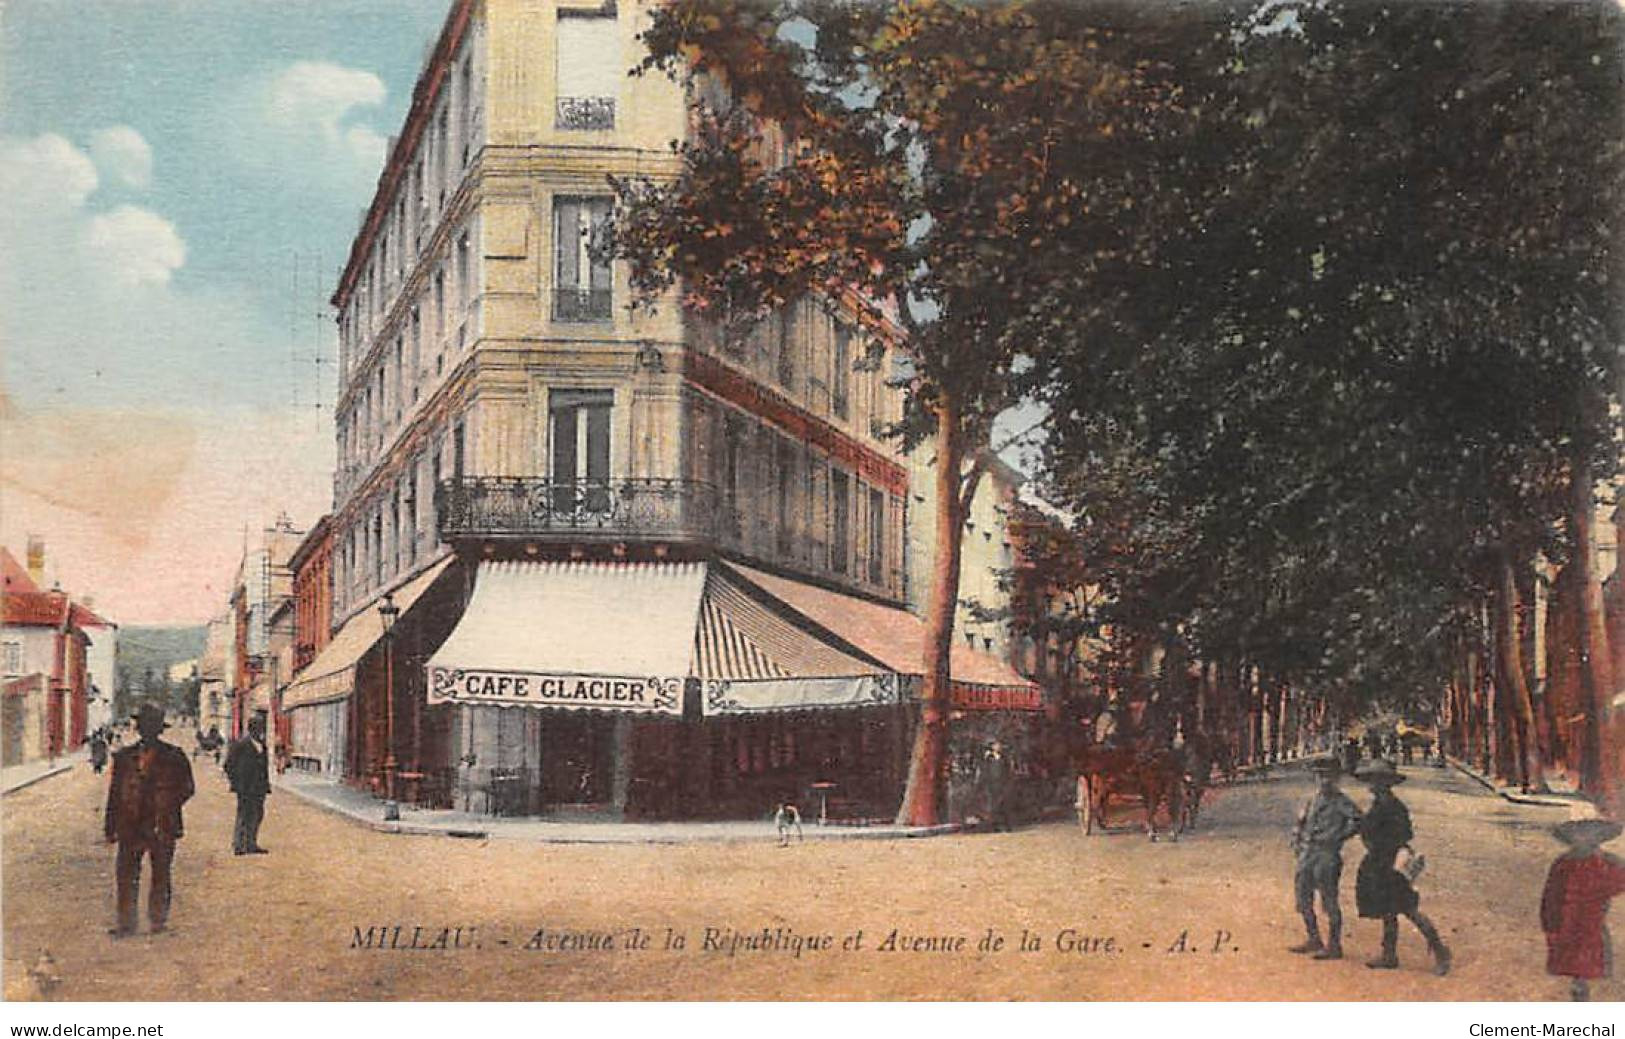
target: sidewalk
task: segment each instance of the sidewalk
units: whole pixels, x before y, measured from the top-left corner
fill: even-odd
[[[327,779],[291,772],[276,777],[276,789],[379,832],[484,839],[502,839],[549,843],[584,844],[676,844],[730,842],[777,842],[777,833],[772,820],[705,822],[580,822],[525,818],[507,818],[450,810],[423,809],[401,804],[399,821],[385,821],[383,803],[364,792]],[[889,825],[855,826],[821,826],[809,820],[802,825],[805,840],[873,840],[923,838],[961,831],[957,823],[924,828]]]
[[[1460,759],[1449,756],[1445,759],[1457,770],[1509,802],[1550,807],[1565,807],[1589,803],[1590,799],[1577,793],[1554,791],[1542,794],[1526,793],[1515,786],[1501,784]]]
[[[53,759],[29,762],[0,768],[0,795],[10,794],[48,778],[68,771],[75,767],[88,761],[88,752],[82,750]]]

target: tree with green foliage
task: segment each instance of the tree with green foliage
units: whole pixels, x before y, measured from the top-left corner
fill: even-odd
[[[1095,296],[1075,325],[1077,346],[1043,357],[1054,428],[1047,447],[1052,493],[1088,518],[1110,508],[1126,468],[1142,505],[1114,536],[1139,548],[1117,591],[1123,617],[1195,640],[1202,651],[1328,689],[1355,705],[1438,695],[1484,603],[1494,607],[1499,682],[1520,729],[1525,782],[1541,782],[1534,710],[1520,653],[1518,570],[1537,553],[1585,555],[1593,479],[1616,473],[1620,321],[1618,226],[1621,169],[1620,12],[1615,4],[1376,5],[1272,0],[1240,25],[1228,74],[1190,84],[1210,129],[1199,137],[1226,151],[1229,175],[1216,183],[1165,167],[1148,187],[1164,217],[1137,284],[1116,296]],[[1608,688],[1596,665],[1607,654],[1591,651],[1591,690]],[[1593,734],[1606,708],[1592,695]],[[1600,602],[1587,619],[1600,632]]]
[[[686,76],[696,105],[676,179],[621,181],[614,251],[630,262],[633,283],[644,300],[660,299],[679,284],[682,306],[728,330],[741,329],[807,294],[858,302],[902,324],[911,361],[902,436],[909,445],[928,442],[935,470],[936,552],[926,611],[927,640],[920,720],[899,819],[921,825],[941,819],[950,684],[949,652],[957,603],[962,525],[982,472],[975,460],[997,416],[1029,392],[1038,355],[1073,342],[1069,313],[1052,306],[1078,282],[1129,287],[1143,261],[1135,235],[1146,174],[1165,164],[1204,166],[1178,145],[1195,118],[1168,58],[1216,45],[1223,37],[1212,23],[1145,18],[1132,4],[1088,9],[1071,3],[920,0],[884,5],[818,0],[676,0],[653,11],[643,70]]]

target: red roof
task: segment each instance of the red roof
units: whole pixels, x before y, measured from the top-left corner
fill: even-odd
[[[733,569],[801,614],[902,675],[919,675],[924,673],[925,633],[923,620],[908,611],[730,563]],[[996,656],[956,644],[951,648],[951,676],[955,684],[1021,689],[1036,689],[1033,684]]]
[[[5,547],[0,547],[0,577],[3,577],[4,594],[27,593],[37,593],[41,590],[28,574],[26,570]]]
[[[77,628],[94,627],[99,627],[103,628],[112,627],[112,624],[82,604],[73,603],[71,607],[72,611],[71,618],[72,626]]]
[[[3,623],[7,625],[45,627],[60,627],[66,618],[70,604],[65,594],[58,592],[27,592],[19,593],[8,591],[3,595]]]

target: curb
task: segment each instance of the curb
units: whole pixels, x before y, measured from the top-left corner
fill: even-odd
[[[1467,765],[1455,757],[1447,756],[1446,760],[1458,771],[1478,783],[1489,791],[1512,803],[1531,805],[1545,807],[1568,807],[1576,802],[1589,802],[1588,798],[1578,795],[1571,797],[1563,797],[1555,795],[1526,794],[1512,788],[1499,786],[1493,780]]]
[[[75,767],[76,762],[69,762],[62,763],[5,789],[0,792],[0,796],[12,794],[32,786],[42,781],[70,771]]]
[[[368,818],[310,795],[294,786],[279,785],[278,789],[287,792],[305,803],[375,832],[402,835],[485,840],[499,839],[545,844],[600,845],[673,845],[712,843],[755,843],[776,841],[776,834],[766,822],[762,836],[724,834],[712,835],[626,837],[609,834],[602,836],[581,835],[555,836],[503,832],[506,826],[483,829],[450,828]],[[915,840],[963,832],[965,827],[957,822],[930,827],[914,828],[904,832],[879,832],[879,828],[843,827],[812,837],[813,841],[872,840]]]

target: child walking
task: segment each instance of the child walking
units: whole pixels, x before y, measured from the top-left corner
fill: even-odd
[[[1548,942],[1547,973],[1570,977],[1571,999],[1578,1001],[1590,1000],[1590,981],[1611,976],[1610,939],[1605,925],[1610,898],[1625,890],[1625,864],[1599,846],[1618,837],[1625,828],[1620,823],[1600,818],[1573,819],[1554,828],[1554,834],[1570,848],[1550,868],[1541,901],[1541,924]]]

